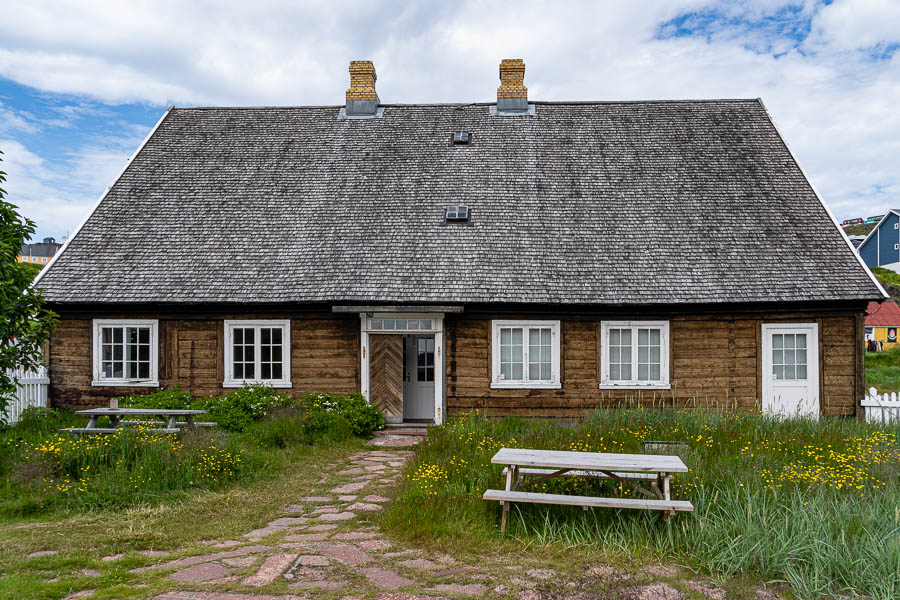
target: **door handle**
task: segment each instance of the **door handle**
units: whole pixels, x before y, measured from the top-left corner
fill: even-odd
[[[407,382],[411,382],[411,372],[409,371],[407,371],[406,376],[406,380]]]

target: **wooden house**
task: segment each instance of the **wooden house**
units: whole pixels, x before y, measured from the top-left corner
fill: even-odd
[[[351,86],[341,106],[230,108],[169,108],[107,193],[37,281],[62,319],[49,345],[52,403],[77,408],[106,403],[111,396],[175,386],[199,395],[221,394],[249,382],[261,382],[297,395],[316,390],[361,392],[393,421],[443,422],[447,414],[479,409],[484,413],[568,418],[625,400],[807,415],[854,415],[864,394],[863,337],[866,305],[885,297],[810,184],[759,100],[539,102],[527,98],[522,60],[502,61],[497,103],[381,104],[371,61],[350,63]]]
[[[868,267],[881,267],[900,273],[900,210],[890,210],[878,220],[877,224],[857,247],[858,253]]]
[[[889,300],[884,302],[870,302],[867,309],[865,324],[865,334],[866,342],[873,341],[879,342],[882,350],[892,349],[900,346],[900,339],[897,338],[900,331],[900,308],[895,301]]]

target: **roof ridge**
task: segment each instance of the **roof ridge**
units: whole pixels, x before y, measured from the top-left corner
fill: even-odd
[[[530,100],[529,104],[542,105],[608,105],[623,104],[627,105],[636,104],[684,104],[707,103],[754,103],[759,102],[760,98],[720,98],[718,99],[666,99],[644,100],[591,100],[579,101],[575,100],[553,101]],[[233,110],[312,109],[338,109],[343,108],[344,104],[334,105],[262,105],[240,106],[173,106],[173,110]],[[469,102],[447,103],[432,102],[420,103],[379,103],[380,107],[421,107],[444,106],[456,107],[475,106],[496,106],[495,102]]]

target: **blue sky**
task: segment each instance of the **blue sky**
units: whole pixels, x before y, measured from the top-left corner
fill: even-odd
[[[347,60],[369,58],[377,63],[379,96],[386,102],[488,101],[494,98],[500,58],[524,57],[530,97],[543,100],[590,100],[761,97],[812,181],[839,219],[876,214],[900,204],[900,41],[900,0],[876,0],[715,2],[699,0],[555,3],[522,1],[512,13],[495,3],[425,1],[400,3],[389,0],[284,2],[264,0],[251,4],[221,1],[212,12],[207,4],[166,1],[151,3],[69,2],[33,0],[5,11],[0,26],[0,143],[10,199],[38,224],[38,236],[62,237],[75,229],[169,105],[275,105],[340,104],[348,83]]]

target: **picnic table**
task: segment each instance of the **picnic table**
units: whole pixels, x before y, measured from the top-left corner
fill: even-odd
[[[67,428],[58,430],[61,432],[77,434],[83,433],[90,434],[107,434],[114,433],[124,426],[136,424],[140,421],[129,420],[135,417],[163,417],[166,421],[166,427],[149,429],[149,431],[167,433],[179,433],[182,427],[193,429],[199,426],[215,426],[217,423],[201,422],[196,422],[193,416],[206,414],[206,410],[171,409],[115,408],[105,407],[76,411],[75,414],[89,416],[89,421],[85,428]],[[102,416],[109,417],[112,428],[97,428],[97,419]],[[178,421],[181,417],[185,421]]]
[[[693,511],[693,505],[687,501],[671,500],[671,474],[676,473],[685,473],[689,470],[678,456],[560,451],[502,448],[492,458],[492,463],[507,465],[503,472],[506,478],[505,490],[487,490],[483,496],[483,500],[498,501],[502,504],[501,532],[505,533],[507,515],[511,502],[522,502],[582,506],[586,511],[588,507],[602,507],[661,510],[665,520],[676,511]],[[560,476],[608,479],[622,482],[650,498],[616,498],[521,492],[516,490],[526,477],[535,477],[537,482]]]

